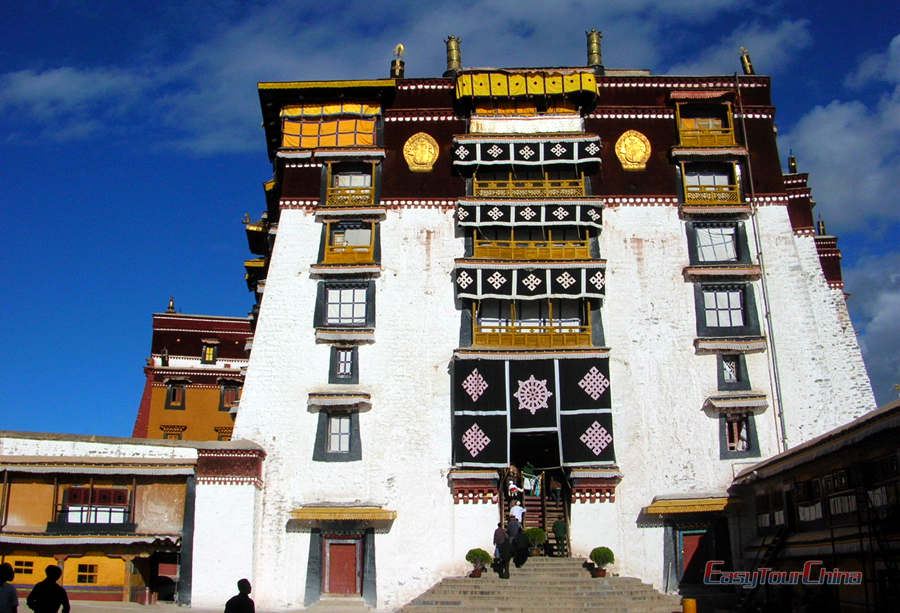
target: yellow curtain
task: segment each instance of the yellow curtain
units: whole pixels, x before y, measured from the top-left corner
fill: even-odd
[[[283,117],[300,117],[307,118],[337,115],[354,115],[366,117],[376,116],[381,114],[381,108],[379,104],[361,103],[338,103],[334,104],[315,104],[291,105],[283,107],[280,114]]]
[[[310,149],[328,147],[375,146],[375,119],[342,119],[326,121],[293,121],[286,118],[283,122],[283,136],[282,147]]]

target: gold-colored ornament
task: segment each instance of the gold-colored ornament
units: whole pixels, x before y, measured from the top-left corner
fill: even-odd
[[[627,130],[618,139],[615,146],[615,152],[624,170],[629,171],[637,171],[646,169],[646,162],[649,160],[651,152],[651,146],[649,141],[646,136],[639,132],[634,130]]]
[[[403,155],[411,172],[431,172],[438,157],[439,148],[436,140],[428,134],[423,132],[419,132],[411,136],[406,142],[403,147]]]

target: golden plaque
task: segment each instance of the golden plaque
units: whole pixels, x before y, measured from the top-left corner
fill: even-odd
[[[637,171],[646,169],[646,163],[650,157],[651,149],[650,143],[646,136],[639,132],[634,130],[628,130],[621,135],[617,141],[615,147],[616,154],[625,171]]]
[[[423,132],[419,132],[410,137],[403,146],[403,154],[411,172],[431,172],[438,157],[439,148],[436,140],[428,134]]]

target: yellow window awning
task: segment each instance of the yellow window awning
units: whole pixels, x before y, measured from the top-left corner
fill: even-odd
[[[471,97],[510,97],[530,95],[556,95],[579,92],[587,92],[596,95],[596,81],[593,71],[584,71],[562,73],[551,71],[532,71],[521,73],[493,72],[478,72],[462,74],[456,79],[456,98]]]
[[[655,514],[664,515],[684,513],[720,512],[724,510],[727,504],[728,499],[724,497],[712,497],[708,498],[695,498],[656,500],[643,510],[645,514]]]
[[[355,115],[365,117],[373,117],[381,114],[381,106],[378,104],[364,103],[337,103],[333,104],[314,104],[290,105],[283,107],[280,113],[281,117],[300,118],[308,118],[338,115]]]
[[[291,512],[291,519],[305,521],[391,521],[397,518],[397,512],[377,507],[336,507],[325,506],[321,507],[302,507]]]

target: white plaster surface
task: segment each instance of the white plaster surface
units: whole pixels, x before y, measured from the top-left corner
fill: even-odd
[[[66,439],[53,440],[37,436],[33,438],[7,437],[0,436],[0,456],[31,456],[120,458],[124,460],[165,459],[195,461],[197,457],[197,450],[193,448],[121,442],[107,442]]]
[[[253,577],[254,545],[253,530],[255,505],[258,489],[254,484],[220,484],[198,483],[196,487],[193,546],[191,603],[198,606],[221,606],[227,594],[234,592],[236,580]]]

